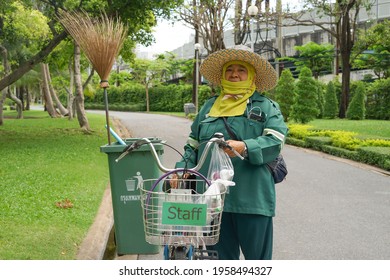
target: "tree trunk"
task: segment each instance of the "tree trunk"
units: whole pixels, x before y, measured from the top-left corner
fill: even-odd
[[[43,62],[39,65],[41,66],[42,82],[42,89],[44,97],[45,103],[45,107],[49,115],[53,118],[59,117],[59,115],[55,108],[54,107],[53,101],[50,93],[48,81],[46,73],[46,68]]]
[[[70,76],[69,89],[67,90],[68,92],[67,106],[68,112],[68,118],[69,120],[73,120],[74,116],[74,105],[73,107],[74,99],[73,91],[74,87],[74,71],[73,62],[71,59],[68,64],[68,68]]]
[[[9,86],[6,90],[7,94],[10,99],[16,103],[17,117],[17,119],[23,119],[23,106],[22,102],[16,95],[11,92],[10,88]]]
[[[88,77],[87,78],[87,79],[83,85],[83,90],[85,90],[85,89],[89,83],[92,79],[94,75],[95,71],[93,67]]]
[[[351,32],[351,24],[350,20],[349,11],[352,9],[353,3],[349,3],[348,7],[343,7],[344,14],[341,19],[341,23],[340,30],[341,33],[339,37],[340,43],[340,53],[342,65],[341,64],[342,70],[342,90],[340,103],[339,118],[346,118],[346,112],[348,107],[350,87],[350,74],[351,68],[350,59],[351,53],[354,43]]]
[[[45,63],[44,66],[48,84],[50,94],[62,116],[66,116],[68,115],[68,111],[62,104],[57,95],[57,94],[54,89],[52,84],[50,72],[48,64]]]
[[[8,73],[10,70],[10,66],[8,60],[8,52],[6,48],[1,45],[0,44],[0,48],[2,59],[2,63],[4,68],[5,74],[9,74]],[[0,98],[0,125],[3,125],[3,107],[4,101],[5,101],[7,96],[7,92],[8,88],[4,88],[6,89],[0,90],[1,93]]]
[[[75,104],[78,122],[82,130],[90,131],[90,128],[88,120],[86,116],[85,110],[84,107],[84,100],[83,89],[80,70],[80,49],[77,43],[75,41],[74,46],[74,67],[75,89],[75,98],[76,102]]]
[[[3,125],[4,121],[3,123],[3,108],[4,102],[6,98],[6,91],[5,89],[1,91],[0,100],[0,126]]]
[[[148,84],[145,85],[146,101],[146,111],[148,112],[150,111],[149,104],[149,97]]]
[[[21,106],[16,109],[23,111],[24,111],[25,106],[24,95],[23,87],[19,86],[15,87],[16,96],[21,102]]]
[[[24,87],[24,91],[26,94],[26,101],[25,110],[29,111],[30,110],[31,100],[31,96],[28,86],[26,86]]]
[[[350,76],[351,68],[349,64],[350,60],[350,55],[341,53],[342,65],[342,90],[340,102],[339,117],[340,118],[345,118],[349,102],[350,84]],[[348,67],[343,65],[348,64]]]
[[[15,90],[15,96],[20,102],[21,103],[17,103],[16,109],[18,114],[18,118],[22,118],[23,113],[24,109],[24,105],[23,92],[22,88],[19,86],[18,86],[14,88]]]

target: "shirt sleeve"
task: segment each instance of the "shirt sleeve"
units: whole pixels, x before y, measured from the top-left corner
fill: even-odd
[[[267,163],[273,161],[280,153],[283,147],[288,131],[287,125],[285,124],[284,119],[277,103],[275,102],[267,101],[267,119],[263,130],[263,134],[257,137],[249,139],[244,140],[248,150],[248,159],[252,164],[259,165]]]

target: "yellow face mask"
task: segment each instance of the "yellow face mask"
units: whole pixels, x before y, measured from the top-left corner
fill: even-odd
[[[248,98],[255,92],[256,86],[254,82],[255,76],[255,70],[253,66],[245,62],[241,61],[230,61],[223,66],[223,70],[221,82],[221,93],[216,100],[212,107],[210,111],[209,116],[213,117],[234,116],[242,115],[245,111]],[[225,74],[226,70],[229,66],[234,64],[238,64],[244,66],[248,72],[248,76],[247,80],[243,81],[235,82],[231,82],[225,79]]]

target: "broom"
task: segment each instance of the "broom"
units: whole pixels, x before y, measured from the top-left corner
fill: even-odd
[[[93,20],[86,12],[82,11],[80,12],[60,12],[59,20],[64,27],[84,52],[98,74],[101,80],[100,87],[104,89],[105,110],[106,116],[106,123],[108,142],[109,146],[111,143],[108,105],[107,88],[109,87],[108,78],[116,57],[120,50],[126,37],[127,29],[124,25],[117,20],[110,18],[103,12],[99,17]]]

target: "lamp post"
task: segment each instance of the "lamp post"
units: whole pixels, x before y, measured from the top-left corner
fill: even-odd
[[[247,11],[249,15],[251,18],[251,23],[252,28],[250,28],[251,36],[251,48],[254,53],[254,50],[254,32],[254,26],[253,21],[254,17],[258,15],[258,7],[252,4],[253,5],[249,6]]]
[[[277,26],[276,27],[276,49],[279,50],[280,56],[284,56],[283,40],[282,33],[282,0],[277,0],[276,7],[277,18],[276,19]],[[281,63],[276,63],[276,70],[279,78],[281,75],[282,70],[283,70],[280,64]],[[275,57],[275,62],[277,62],[276,59]]]
[[[198,95],[199,77],[199,52],[201,48],[201,45],[198,43],[197,42],[194,46],[195,52],[195,65],[196,63],[195,72],[195,112],[197,115],[198,111]]]

